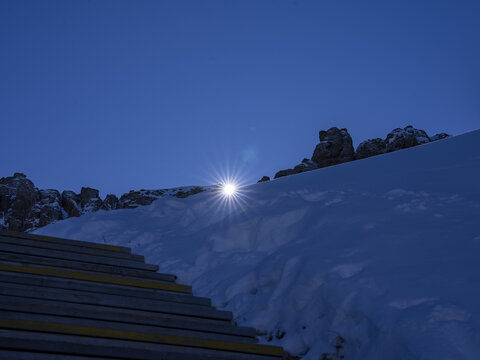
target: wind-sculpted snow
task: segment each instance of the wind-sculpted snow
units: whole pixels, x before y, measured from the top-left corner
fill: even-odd
[[[303,355],[305,360],[319,360],[325,353],[330,358],[351,360],[476,359],[480,357],[480,196],[480,130],[439,142],[254,185],[244,189],[243,202],[226,209],[219,205],[216,193],[204,193],[187,199],[161,198],[151,205],[131,210],[101,211],[47,226],[35,233],[130,246],[138,253],[146,255],[147,261],[159,264],[162,272],[176,273],[180,282],[191,284],[196,295],[212,297],[215,306],[232,311],[238,323],[255,327],[262,332],[261,342],[282,345],[292,354]]]

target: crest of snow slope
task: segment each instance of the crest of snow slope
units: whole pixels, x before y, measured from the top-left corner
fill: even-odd
[[[480,358],[480,130],[463,135],[413,148],[250,186],[244,189],[243,202],[227,209],[219,206],[217,193],[203,193],[186,199],[162,198],[147,206],[131,210],[103,211],[59,222],[38,230],[34,233],[133,247],[134,252],[146,255],[147,261],[159,264],[161,272],[177,273],[180,282],[192,285],[196,295],[211,297],[217,307],[233,311],[238,324],[254,326],[266,335],[260,337],[261,343],[280,344],[291,353],[304,356],[305,360],[318,360],[326,352],[335,360],[343,356],[346,360],[475,359]],[[338,335],[346,340],[338,350]]]

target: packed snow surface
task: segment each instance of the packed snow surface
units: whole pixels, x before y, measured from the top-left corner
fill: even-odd
[[[259,338],[262,343],[281,345],[292,354],[304,356],[304,360],[319,360],[325,352],[333,359],[361,360],[460,359],[478,360],[480,354],[480,130],[467,134],[405,150],[249,186],[243,189],[239,201],[221,205],[221,194],[209,192],[183,199],[166,197],[140,208],[93,213],[59,222],[40,229],[35,233],[132,247],[135,253],[144,254],[148,262],[159,264],[161,272],[175,273],[179,278],[179,282],[192,285],[196,295],[212,298],[215,306],[232,311],[238,324],[254,326],[263,333]]]

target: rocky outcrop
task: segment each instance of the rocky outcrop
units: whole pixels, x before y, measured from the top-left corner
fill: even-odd
[[[361,159],[382,154],[386,152],[386,146],[384,140],[380,138],[374,138],[376,139],[371,139],[364,141],[360,143],[356,150],[355,155],[355,159]]]
[[[36,203],[40,200],[41,196],[40,192],[31,181],[27,179],[25,174],[20,173],[15,173],[13,177],[0,178],[0,201],[1,207],[0,212],[0,216],[3,220],[2,223],[3,227],[15,231],[22,231],[26,228],[32,227],[36,225]]]
[[[286,170],[281,170],[277,172],[274,176],[274,179],[295,174],[297,174],[298,173],[294,171],[296,170],[290,169],[284,169]]]
[[[268,176],[264,176],[258,181],[256,182],[259,183],[266,182],[270,181],[270,177]]]
[[[82,211],[81,206],[81,201],[80,196],[75,193],[72,191],[63,191],[61,195],[61,202],[62,208],[66,211],[67,215],[67,217],[76,217],[80,216]]]
[[[197,186],[193,186],[195,187],[184,188],[180,188],[175,194],[172,195],[178,198],[185,198],[199,193],[204,191],[205,189],[201,187]]]
[[[146,205],[150,205],[154,201],[164,194],[164,190],[145,190],[143,189],[139,191],[130,190],[130,192],[125,194],[121,196],[119,201],[118,208],[135,208],[139,206]]]
[[[40,200],[35,206],[39,213],[38,220],[38,227],[42,227],[54,221],[63,219],[65,212],[61,205],[61,196],[58,190],[50,189],[47,190],[39,190],[41,195]]]
[[[352,139],[346,128],[339,129],[334,126],[326,131],[323,130],[319,132],[320,143],[316,146],[311,160],[305,159],[299,164],[292,169],[281,170],[275,174],[274,179],[313,170],[346,162],[370,157],[411,147],[446,138],[452,136],[445,133],[440,133],[431,137],[428,136],[426,132],[410,125],[403,128],[397,128],[388,133],[385,140],[379,138],[371,139],[361,142],[354,152]]]
[[[320,143],[316,146],[311,159],[303,159],[301,163],[297,165],[292,169],[287,169],[277,172],[274,177],[275,179],[286,176],[300,173],[338,164],[354,160],[354,151],[352,139],[346,128],[339,129],[335,127],[333,127],[325,131],[323,130],[319,132],[319,137]]]
[[[303,159],[301,163],[297,165],[292,169],[288,169],[282,170],[276,173],[274,177],[275,179],[281,177],[300,173],[317,169],[319,168],[319,165],[315,162],[309,159]]]
[[[359,144],[355,153],[355,159],[360,159],[378,155],[388,152],[391,152],[416,146],[443,139],[452,136],[443,132],[430,137],[428,135],[424,130],[414,128],[414,127],[410,125],[403,128],[397,128],[388,133],[385,141],[380,138],[367,140]]]
[[[446,133],[438,133],[440,134],[433,135],[430,139],[431,142],[444,139],[452,136]]]
[[[99,190],[88,187],[82,187],[80,194],[80,203],[83,210],[85,212],[97,211],[102,208],[103,204],[102,200],[99,196]]]
[[[13,177],[0,178],[0,228],[13,231],[29,231],[69,217],[78,217],[83,214],[100,210],[112,210],[126,208],[134,208],[144,205],[148,205],[160,197],[166,195],[184,198],[206,190],[202,187],[188,187],[172,189],[131,191],[118,199],[116,195],[109,194],[102,200],[97,189],[86,187],[82,187],[79,195],[72,191],[66,191],[60,192],[53,189],[39,190],[23,173],[15,173]]]
[[[338,164],[350,161],[354,159],[354,151],[352,139],[346,128],[340,129],[333,127],[325,131],[320,131],[319,134],[320,143],[316,147],[312,156],[311,160],[318,164],[318,168],[320,168]]]
[[[423,144],[430,142],[430,139],[425,131],[418,129],[412,128],[414,127],[410,125],[404,128],[397,128],[388,133],[385,141],[386,151],[391,152]]]
[[[103,202],[102,209],[105,210],[114,210],[119,208],[119,201],[118,197],[112,194],[108,194]]]

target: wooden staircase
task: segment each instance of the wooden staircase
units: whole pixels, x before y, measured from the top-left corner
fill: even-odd
[[[174,275],[157,273],[158,266],[145,264],[143,256],[131,254],[130,248],[19,233],[0,232],[0,359],[27,359],[31,360],[56,359],[74,360],[87,359],[127,359],[184,360],[190,359],[227,360],[270,360],[287,358],[282,348],[256,344],[256,331],[252,328],[233,326],[231,312],[217,310],[212,307],[209,299],[192,296],[191,287],[175,283]]]

